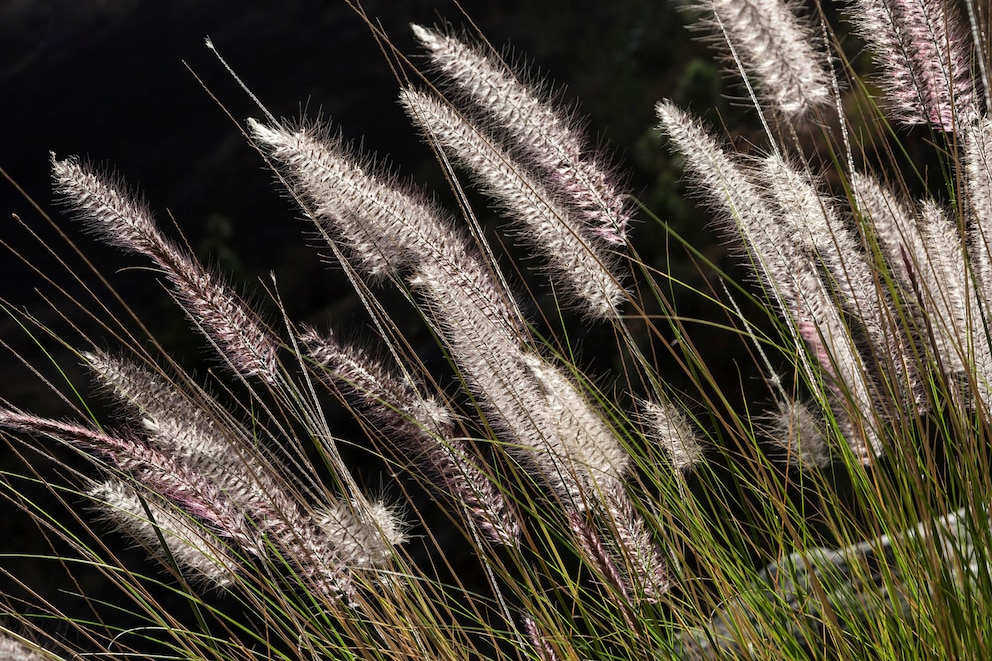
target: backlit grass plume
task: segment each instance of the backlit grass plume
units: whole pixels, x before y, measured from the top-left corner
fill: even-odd
[[[536,76],[509,66],[479,35],[412,25],[423,59],[407,58],[378,27],[371,30],[396,66],[399,102],[456,193],[458,212],[347,140],[329,119],[249,118],[239,127],[292,206],[364,303],[361,319],[297,322],[283,305],[278,280],[266,284],[272,300],[252,300],[165,230],[122,178],[75,156],[52,155],[54,191],[66,217],[152,268],[222,368],[196,375],[123,319],[101,319],[101,337],[51,330],[26,313],[6,310],[40,344],[72,345],[111,413],[73,389],[74,419],[47,418],[2,401],[0,430],[24,471],[2,476],[3,497],[30,517],[53,551],[40,559],[66,582],[58,603],[31,589],[29,576],[13,578],[22,591],[0,599],[0,657],[15,659],[404,659],[989,658],[992,636],[989,499],[992,335],[986,322],[992,301],[992,131],[984,114],[987,7],[973,2],[851,0],[835,25],[833,8],[815,3],[803,14],[790,2],[688,2],[724,50],[747,98],[733,124],[703,109],[659,98],[651,149],[673,154],[700,223],[710,223],[746,275],[739,283],[682,239],[679,228],[638,207],[618,170]],[[740,347],[733,366],[748,378],[728,383],[696,335],[704,327]],[[692,260],[708,284],[683,282],[657,265]],[[705,297],[724,317],[698,320],[685,315],[685,297]],[[879,71],[863,78],[854,35],[862,37]],[[90,594],[82,570],[97,570],[115,594]],[[67,293],[59,316],[96,313]],[[150,558],[144,566],[119,547],[118,532]],[[662,230],[669,254],[637,240]],[[712,128],[742,126],[734,136]]]

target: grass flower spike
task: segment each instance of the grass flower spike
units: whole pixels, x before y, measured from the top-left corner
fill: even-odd
[[[0,634],[0,656],[10,661],[45,661],[49,659],[58,658],[38,653],[14,639],[5,635]]]
[[[760,85],[759,94],[786,119],[797,120],[830,103],[832,96],[826,56],[819,52],[811,30],[798,19],[796,3],[783,0],[703,0],[689,5],[700,8],[712,23],[713,32],[731,49],[733,58],[742,71],[754,76]]]
[[[893,118],[907,124],[928,124],[936,130],[950,132],[969,125],[979,117],[979,111],[975,83],[972,77],[972,52],[954,4],[940,0],[857,0],[851,3],[851,16],[860,33],[872,47],[884,73],[882,81]]]
[[[108,519],[117,525],[127,534],[150,548],[158,548],[161,535],[165,539],[169,551],[180,565],[193,571],[193,575],[221,588],[230,586],[234,580],[234,572],[242,565],[225,547],[221,538],[209,539],[201,528],[185,514],[164,502],[160,502],[154,493],[140,493],[119,481],[109,480],[94,487],[88,492],[106,511]]]
[[[485,191],[500,201],[511,217],[522,226],[517,234],[549,262],[556,279],[565,285],[565,297],[576,299],[578,307],[594,317],[609,317],[618,314],[617,308],[625,294],[610,263],[613,259],[595,245],[602,242],[584,228],[567,208],[560,206],[552,193],[531,176],[504,151],[447,105],[427,94],[405,89],[401,94],[401,101],[412,119],[419,124],[430,142],[436,142],[451,152],[454,160],[463,164],[474,173]]]
[[[458,94],[471,100],[483,114],[491,118],[492,132],[543,175],[544,180],[554,187],[554,193],[574,206],[585,220],[588,230],[609,243],[622,244],[627,234],[631,213],[626,195],[616,182],[616,175],[605,166],[603,156],[587,154],[584,139],[560,111],[542,100],[539,92],[526,85],[490,55],[436,30],[413,25],[414,34],[427,50],[433,64]]]
[[[192,319],[202,327],[208,338],[222,348],[222,352],[236,371],[272,381],[277,370],[276,346],[259,318],[214,275],[206,270],[191,256],[161,235],[146,204],[136,201],[114,178],[101,175],[75,158],[59,160],[52,155],[52,162],[56,191],[63,199],[66,206],[88,223],[94,232],[119,248],[147,255],[163,270]]]

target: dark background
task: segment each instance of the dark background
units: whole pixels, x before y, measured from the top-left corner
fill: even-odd
[[[305,227],[235,123],[261,114],[203,43],[207,35],[245,83],[276,117],[328,117],[347,135],[397,165],[400,172],[434,189],[442,202],[449,200],[438,168],[396,103],[397,83],[370,30],[353,10],[336,0],[292,0],[276,2],[109,0],[61,0],[48,2],[0,1],[0,165],[40,208],[40,212],[9,183],[0,181],[0,238],[9,249],[0,260],[0,295],[9,309],[26,310],[75,347],[82,332],[98,345],[112,348],[117,340],[84,315],[103,300],[112,315],[126,314],[98,289],[94,300],[36,240],[68,252],[45,213],[90,257],[176,359],[193,370],[204,370],[205,349],[140,259],[100,246],[52,205],[48,157],[77,154],[112,167],[145,195],[164,227],[173,219],[200,258],[226,272],[243,291],[259,293],[258,280],[273,272],[292,319],[345,329],[364,322],[339,273],[327,268],[305,238]],[[681,194],[678,168],[654,130],[654,103],[667,96],[716,122],[729,113],[710,51],[691,40],[673,3],[658,0],[478,1],[461,4],[497,48],[507,46],[556,83],[560,100],[588,116],[591,143],[608,146],[629,177],[631,189],[651,210],[719,262],[725,252],[702,216]],[[43,343],[66,372],[64,380],[13,317],[0,313],[0,338],[11,350],[0,351],[0,398],[32,412],[63,418],[71,410],[16,355],[50,379],[72,402],[71,381],[88,401],[94,401],[73,355],[49,338]],[[363,3],[401,51],[418,59],[408,23],[468,25],[455,4],[438,0],[379,1]],[[644,260],[685,280],[697,278],[694,267],[678,253],[668,256],[663,232],[642,214],[633,238]],[[45,552],[46,545],[28,519],[9,507],[0,516],[2,552]],[[43,596],[59,601],[59,586],[26,561],[0,557],[0,568],[36,585]],[[741,380],[728,334],[699,337],[728,379]],[[77,332],[43,297],[62,302],[55,285],[36,275],[34,266],[81,303],[81,309],[55,304],[79,327]],[[687,298],[679,310],[688,317],[713,314]],[[4,470],[24,471],[23,464],[0,447]],[[92,575],[80,588],[97,593],[101,579]],[[72,258],[67,270],[85,274],[84,264]],[[52,467],[27,459],[43,473]],[[30,232],[11,217],[21,217]]]

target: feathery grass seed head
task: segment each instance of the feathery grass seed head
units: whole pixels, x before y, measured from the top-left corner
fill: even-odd
[[[458,112],[436,97],[411,89],[401,91],[401,101],[411,119],[417,123],[428,141],[436,142],[458,162],[471,171],[485,192],[497,200],[514,222],[520,225],[515,234],[528,243],[548,264],[554,281],[561,284],[565,297],[575,299],[577,307],[596,317],[612,317],[618,313],[617,307],[625,295],[616,275],[612,257],[600,247],[601,243],[575,220],[574,214],[557,203],[554,195],[509,154],[461,116]]]
[[[992,121],[987,117],[983,117],[969,128],[965,136],[964,161],[967,185],[967,199],[970,221],[968,231],[968,246],[971,266],[976,275],[985,300],[992,301]]]
[[[710,15],[710,21],[716,26],[714,32],[727,42],[740,66],[748,76],[754,76],[760,85],[758,92],[789,120],[797,120],[830,103],[832,96],[826,55],[817,51],[811,29],[797,17],[797,3],[784,0],[693,0],[691,4],[699,7]]]
[[[396,182],[394,177],[373,171],[350,153],[340,138],[331,138],[324,129],[302,127],[290,129],[280,125],[268,126],[249,118],[248,126],[252,136],[285,174],[305,204],[305,211],[336,240],[341,239],[366,273],[371,276],[381,276],[435,257],[438,252],[461,242],[447,220],[420,194]]]
[[[335,551],[335,556],[355,568],[383,566],[393,554],[393,547],[407,542],[406,526],[393,508],[380,501],[371,503],[363,511],[359,511],[360,503],[339,502],[332,507],[324,508],[317,512],[316,525]]]
[[[467,45],[449,35],[413,24],[413,33],[425,48],[438,71],[460,97],[469,99],[490,122],[482,122],[499,141],[544,175],[543,179],[554,188],[555,194],[576,209],[589,231],[608,243],[620,245],[625,242],[631,214],[626,192],[617,183],[617,175],[606,165],[603,155],[588,154],[584,139],[570,120],[550,104],[542,100],[538,91],[522,82],[501,63],[494,62],[492,57],[481,49]]]
[[[831,455],[824,428],[823,422],[817,418],[807,405],[796,399],[788,398],[779,401],[777,408],[770,413],[768,434],[770,441],[784,451],[790,464],[805,470],[824,468],[831,462]]]
[[[123,358],[114,357],[103,351],[82,353],[88,366],[112,394],[129,408],[135,411],[151,440],[192,461],[203,460],[221,464],[229,463],[231,459],[231,442],[219,425],[219,410],[212,413],[203,400],[196,402],[175,383]]]
[[[150,210],[124,189],[122,182],[97,174],[93,168],[83,164],[75,157],[59,160],[52,156],[52,165],[56,190],[67,206],[110,244],[151,258],[166,274],[191,319],[218,348],[222,356],[237,372],[271,381],[276,380],[277,368],[276,344],[256,314],[223,284],[222,279],[203,268],[194,257],[165,238],[156,226]]]
[[[880,78],[885,90],[890,113],[896,120],[906,124],[929,124],[933,129],[950,133],[969,125],[979,117],[978,99],[972,74],[973,57],[966,33],[954,3],[937,0],[851,0],[850,17],[861,35],[874,51],[879,65],[884,73]]]
[[[141,493],[117,480],[109,480],[95,486],[88,491],[88,495],[98,502],[108,519],[117,525],[127,534],[149,548],[156,549],[160,544],[160,533],[169,547],[168,551],[182,566],[193,571],[195,575],[218,587],[227,587],[234,581],[239,564],[227,550],[219,539],[210,537],[208,532],[187,515],[160,501],[158,496],[152,493]]]
[[[642,417],[647,429],[647,436],[661,447],[669,457],[675,470],[681,473],[689,472],[704,459],[704,451],[698,431],[685,413],[676,407],[672,402],[665,400],[658,401],[645,400],[641,402]]]
[[[128,251],[152,255],[160,248],[159,243],[161,238],[148,205],[126,190],[119,177],[100,173],[91,165],[82,161],[77,157],[59,159],[52,153],[51,161],[55,193],[68,208],[85,222],[88,229],[110,244]]]
[[[543,413],[551,424],[547,441],[552,451],[583,479],[587,480],[593,492],[608,485],[622,481],[628,466],[630,457],[602,416],[602,412],[596,410],[573,381],[554,365],[540,357],[532,354],[525,354],[523,360],[536,380],[546,401]]]
[[[51,654],[41,654],[35,651],[6,634],[0,632],[0,659],[7,661],[48,661],[61,659]]]

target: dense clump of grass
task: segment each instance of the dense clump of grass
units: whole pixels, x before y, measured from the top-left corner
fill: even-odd
[[[742,154],[685,108],[659,100],[660,133],[684,166],[687,182],[754,277],[740,284],[718,276],[708,296],[725,309],[724,332],[746,339],[765,379],[743,402],[719,381],[673,296],[681,285],[637,256],[637,218],[665,226],[624,189],[622,173],[553,102],[546,88],[509,67],[478,37],[413,25],[428,64],[418,69],[373,26],[398,75],[401,104],[448,178],[460,207],[447,210],[316,118],[293,123],[260,111],[241,130],[362,299],[371,331],[359,346],[334,319],[327,328],[291,320],[272,282],[270,315],[160,228],[148,205],[117,176],[74,156],[52,155],[54,188],[66,211],[100,239],[150,264],[220,361],[206,379],[186,373],[149,337],[135,337],[123,319],[97,317],[118,347],[87,337],[63,337],[121,414],[105,421],[79,396],[75,421],[48,419],[6,404],[0,412],[9,447],[42,471],[5,478],[2,492],[54,540],[51,564],[66,572],[68,591],[92,616],[36,598],[6,599],[0,653],[18,659],[144,656],[193,659],[484,658],[595,659],[745,656],[749,658],[987,658],[990,636],[988,424],[992,345],[985,321],[992,294],[992,181],[985,7],[928,0],[852,1],[836,27],[817,3],[806,17],[787,1],[710,1],[687,6],[723,49],[745,101],[739,110],[758,119],[761,143]],[[349,445],[367,447],[398,496],[382,498],[355,475]],[[592,375],[576,345],[577,332],[603,328],[613,373]],[[151,555],[159,571],[145,573],[104,543],[102,517]],[[942,177],[937,185],[890,151],[907,141],[926,140]],[[120,592],[110,603],[73,583],[76,567],[98,568]],[[844,48],[852,33],[864,37],[882,77],[863,77]],[[505,253],[472,209],[488,202],[505,221],[500,238],[521,248]],[[26,494],[30,481],[50,489],[72,521],[36,505]],[[443,361],[431,361],[409,341],[411,317],[434,339]],[[354,416],[353,437],[344,438],[328,423],[331,408]],[[49,330],[10,310],[41,343]],[[91,308],[70,298],[64,316]],[[679,390],[663,364],[681,368]]]

